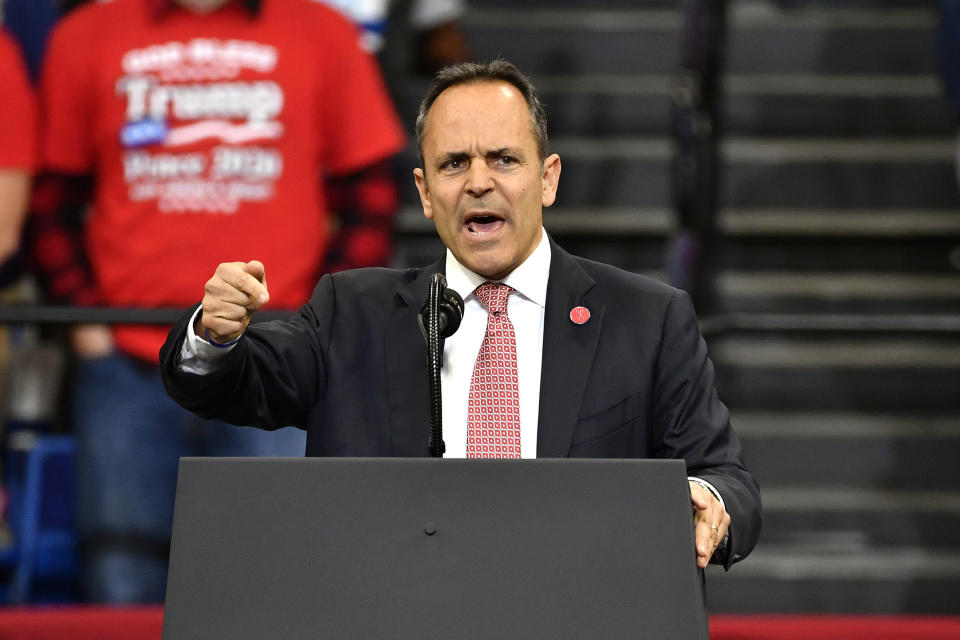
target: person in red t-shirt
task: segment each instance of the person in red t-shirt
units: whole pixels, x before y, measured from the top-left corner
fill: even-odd
[[[21,276],[18,250],[21,238],[21,231],[27,209],[32,175],[36,160],[36,117],[34,97],[22,55],[15,41],[4,29],[0,28],[0,128],[0,301],[7,301],[20,297],[19,287],[13,286]],[[5,388],[8,368],[9,339],[7,328],[0,325],[0,392]],[[9,534],[4,521],[7,500],[5,490],[0,486],[0,549],[9,542]]]
[[[18,249],[29,197],[31,178],[36,162],[36,115],[33,93],[22,56],[13,38],[0,27],[0,94],[3,98],[0,102],[0,266],[12,258]],[[0,286],[10,283],[0,281]]]
[[[356,28],[327,6],[307,0],[116,0],[84,6],[67,16],[53,31],[45,63],[41,94],[45,117],[41,152],[45,169],[55,173],[42,184],[35,255],[53,299],[121,307],[184,307],[196,299],[196,281],[218,263],[239,255],[272,256],[271,291],[276,308],[293,308],[307,298],[334,247],[338,267],[382,264],[388,259],[392,221],[397,198],[387,161],[404,145],[404,136],[373,59],[359,48]],[[295,443],[264,440],[259,431],[196,421],[166,399],[155,363],[167,328],[119,326],[112,331],[97,326],[75,328],[72,339],[79,358],[72,414],[78,438],[79,524],[86,554],[84,584],[88,600],[115,603],[162,601],[178,457],[185,455],[303,455],[303,432],[294,431]],[[335,232],[323,178],[333,175],[352,188],[351,213]],[[93,196],[81,224],[82,245],[57,215],[65,202],[81,200],[85,175],[92,175]]]

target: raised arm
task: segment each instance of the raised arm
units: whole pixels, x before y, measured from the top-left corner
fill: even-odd
[[[260,261],[222,263],[205,285],[203,302],[186,313],[174,326],[160,352],[161,371],[165,387],[172,398],[185,408],[205,417],[221,419],[236,424],[248,424],[266,428],[277,428],[289,425],[305,426],[310,409],[321,400],[325,386],[325,349],[329,342],[330,311],[333,307],[333,293],[329,278],[321,279],[310,302],[291,318],[250,324],[251,318],[269,299],[264,265]]]

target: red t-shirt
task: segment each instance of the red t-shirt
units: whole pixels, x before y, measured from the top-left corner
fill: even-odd
[[[267,0],[254,18],[236,1],[206,16],[175,8],[158,16],[145,0],[116,0],[79,8],[58,25],[52,36],[45,64],[42,90],[45,124],[41,147],[43,164],[57,171],[96,174],[94,202],[83,232],[100,299],[112,306],[180,306],[200,300],[204,284],[219,262],[258,259],[265,263],[272,308],[294,308],[307,300],[318,276],[329,235],[327,209],[320,176],[353,172],[400,151],[405,138],[373,59],[359,48],[356,28],[328,7],[309,0]],[[166,330],[141,327],[118,327],[114,334],[121,349],[154,362]]]
[[[10,35],[0,27],[0,169],[18,169],[33,170],[36,162],[36,135],[37,121],[34,95],[28,79],[27,72],[20,49]]]

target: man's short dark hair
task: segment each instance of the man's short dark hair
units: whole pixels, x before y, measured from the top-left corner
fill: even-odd
[[[462,63],[446,67],[437,73],[431,86],[420,105],[415,126],[415,130],[421,167],[423,166],[423,141],[427,116],[434,102],[443,91],[453,86],[471,83],[503,81],[516,87],[526,101],[531,117],[533,132],[537,142],[538,152],[541,162],[546,159],[548,146],[547,124],[545,110],[531,81],[511,63],[502,59],[496,59],[486,64],[472,63]]]

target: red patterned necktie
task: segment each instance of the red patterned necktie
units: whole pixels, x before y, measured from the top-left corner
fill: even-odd
[[[495,283],[484,283],[475,290],[476,297],[488,312],[488,320],[485,334],[480,348],[471,379],[468,410],[467,458],[520,458],[520,421],[516,345],[514,329],[507,315],[508,298],[513,289],[506,285]]]

